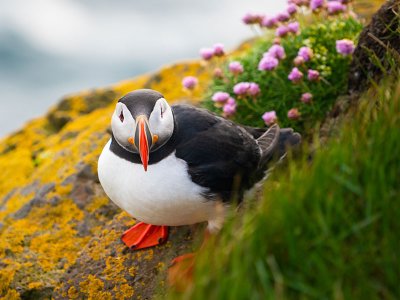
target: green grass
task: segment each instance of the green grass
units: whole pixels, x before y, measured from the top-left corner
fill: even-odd
[[[170,294],[170,298],[199,299],[400,299],[400,158],[400,82],[397,78],[397,82],[385,84],[363,97],[357,109],[350,113],[341,128],[340,135],[316,151],[311,163],[306,157],[289,161],[288,165],[275,170],[271,178],[267,180],[261,201],[253,203],[243,211],[243,215],[230,218],[220,235],[199,256],[193,287],[183,294]]]
[[[214,79],[208,97],[203,103],[205,107],[218,113],[222,112],[221,108],[215,106],[211,98],[216,91],[224,91],[230,93],[233,97],[233,86],[239,82],[256,82],[261,87],[261,94],[255,99],[237,99],[237,111],[232,119],[239,123],[260,127],[265,126],[261,117],[265,111],[275,110],[281,127],[292,127],[301,132],[306,132],[322,119],[338,96],[346,92],[348,72],[350,57],[344,57],[336,52],[336,41],[344,38],[355,40],[362,28],[360,22],[350,17],[328,17],[324,16],[318,17],[313,15],[312,18],[300,18],[301,26],[301,34],[294,36],[292,35],[282,39],[281,44],[285,49],[286,57],[275,71],[258,71],[258,64],[262,57],[272,44],[272,40],[270,35],[261,38],[249,52],[240,57],[232,58],[231,61],[236,60],[241,62],[246,71],[235,78],[228,70],[228,64],[223,67],[225,79]],[[295,84],[288,80],[288,75],[294,66],[293,61],[302,46],[307,46],[313,49],[314,57],[304,65],[299,68],[305,76],[301,83]],[[323,78],[320,82],[311,82],[306,79],[308,69],[318,70]],[[288,119],[287,113],[290,108],[298,108],[302,115],[300,120],[293,121]],[[300,101],[301,95],[306,92],[311,92],[315,98],[311,104],[305,104]]]

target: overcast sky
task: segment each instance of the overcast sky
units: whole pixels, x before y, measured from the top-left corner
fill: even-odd
[[[19,128],[26,120],[44,114],[49,106],[57,102],[63,95],[83,89],[107,85],[146,72],[156,70],[164,64],[174,62],[182,59],[198,57],[199,48],[219,42],[225,44],[228,49],[232,49],[244,39],[253,36],[252,31],[241,23],[241,18],[245,12],[262,12],[271,16],[284,8],[286,0],[270,0],[205,0],[201,1],[187,0],[117,0],[113,1],[97,0],[0,0],[0,136]]]

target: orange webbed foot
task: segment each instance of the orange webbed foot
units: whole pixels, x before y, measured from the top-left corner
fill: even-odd
[[[171,265],[168,270],[168,284],[172,287],[178,291],[183,291],[191,285],[193,281],[193,273],[195,261],[196,253],[188,253],[175,258],[172,260]]]
[[[164,243],[168,238],[168,226],[160,226],[152,225],[140,222],[135,225],[123,233],[121,239],[127,247],[131,249],[136,250],[152,247]]]

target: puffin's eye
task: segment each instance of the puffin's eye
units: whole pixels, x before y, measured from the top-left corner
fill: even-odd
[[[163,112],[164,114],[163,110],[163,107],[160,103],[160,106],[161,118],[163,118]]]
[[[124,121],[124,117],[123,112],[122,110],[119,116],[120,121],[123,122]]]

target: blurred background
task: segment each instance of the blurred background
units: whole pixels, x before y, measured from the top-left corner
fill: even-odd
[[[37,0],[33,1],[13,0],[0,0],[0,137],[18,129],[26,121],[47,111],[50,105],[55,104],[63,95],[84,89],[104,86],[146,72],[154,71],[165,64],[188,58],[199,58],[199,48],[212,46],[216,42],[224,43],[227,49],[232,49],[245,39],[254,36],[249,27],[242,24],[241,19],[246,12],[260,12],[273,15],[286,7],[286,0],[222,0],[218,1],[178,0],[149,0],[145,1],[133,0],[116,0],[112,2],[101,0]]]

